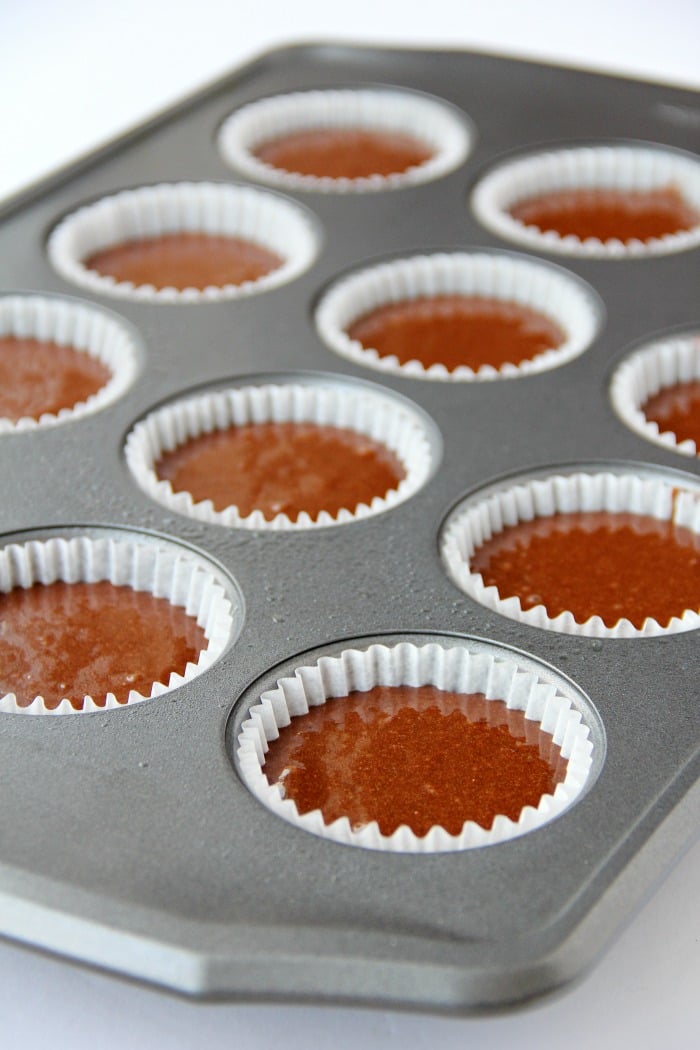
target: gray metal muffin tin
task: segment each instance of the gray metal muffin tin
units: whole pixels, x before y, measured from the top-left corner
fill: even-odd
[[[235,579],[244,608],[239,636],[215,667],[179,690],[126,710],[65,717],[0,716],[0,930],[10,938],[197,997],[289,998],[405,1005],[453,1011],[501,1006],[543,993],[571,979],[589,964],[697,831],[700,796],[696,633],[628,641],[599,641],[544,632],[489,613],[461,594],[448,579],[437,554],[440,524],[459,497],[501,475],[557,463],[608,461],[655,464],[698,477],[698,464],[635,437],[613,415],[606,396],[611,366],[630,346],[658,332],[697,324],[697,252],[626,262],[557,258],[598,292],[604,313],[600,335],[587,353],[560,369],[517,380],[450,384],[379,375],[334,356],[317,338],[312,321],[313,303],[331,278],[370,260],[424,250],[475,247],[506,249],[469,214],[468,192],[485,168],[511,151],[553,143],[607,139],[645,140],[688,150],[698,146],[693,95],[681,90],[475,54],[379,50],[322,45],[283,50],[267,55],[156,120],[12,201],[1,214],[1,287],[90,298],[129,321],[139,333],[143,353],[141,377],[125,397],[96,415],[53,429],[0,438],[3,543],[24,533],[102,527],[150,531],[194,547]],[[480,637],[524,650],[574,679],[600,714],[600,774],[582,800],[556,821],[508,844],[447,855],[390,855],[337,845],[288,826],[263,808],[241,784],[227,749],[244,706],[304,652],[351,638],[414,634]],[[153,305],[86,296],[60,279],[46,261],[45,238],[63,213],[118,189],[154,182],[205,179],[239,181],[216,152],[216,128],[234,108],[259,97],[296,89],[370,83],[401,85],[446,99],[468,114],[475,127],[475,145],[464,166],[436,182],[398,191],[357,195],[291,194],[317,216],[323,244],[315,266],[290,285],[242,300],[212,305]],[[123,439],[131,424],[153,406],[195,388],[301,370],[380,385],[421,406],[438,428],[435,474],[414,498],[387,513],[353,525],[289,534],[228,530],[165,512],[135,487],[123,463]]]

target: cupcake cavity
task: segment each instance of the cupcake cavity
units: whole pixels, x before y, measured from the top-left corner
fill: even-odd
[[[229,588],[201,560],[170,543],[80,535],[10,544],[0,551],[0,597],[6,629],[0,642],[3,658],[0,712],[62,715],[120,708],[169,692],[205,671],[221,654],[233,636],[241,613],[233,602]],[[79,689],[85,682],[102,683],[96,696]],[[43,682],[51,692],[29,697],[33,684]],[[184,654],[180,666],[166,666],[174,653]],[[152,617],[154,639],[140,633]],[[162,674],[147,682],[148,668],[161,668]],[[65,641],[66,623],[70,625],[71,644]],[[141,636],[144,640],[142,651],[134,657]],[[17,674],[20,684],[13,689],[12,676]],[[106,682],[114,674],[113,688]],[[168,606],[178,615],[168,616]],[[51,622],[64,614],[63,622]]]
[[[4,344],[5,352],[2,358],[3,389],[0,398],[0,434],[31,430],[68,422],[98,411],[120,397],[132,384],[138,372],[140,349],[136,335],[125,322],[90,305],[67,299],[29,295],[8,295],[0,297],[0,343]]]
[[[576,697],[574,686],[555,683],[518,662],[518,655],[488,643],[466,640],[449,644],[375,643],[364,649],[348,648],[296,669],[292,677],[282,678],[249,709],[238,737],[237,766],[246,785],[266,807],[295,826],[336,842],[393,852],[446,852],[503,842],[535,829],[557,816],[579,797],[590,776],[594,758],[589,721]],[[469,730],[468,720],[458,716],[459,697],[477,693],[472,746],[493,746],[492,727],[496,737],[509,738],[501,729],[511,720],[515,736],[542,741],[548,735],[561,763],[551,793],[546,791],[532,804],[524,800],[511,816],[500,813],[481,822],[466,818],[451,832],[439,824],[424,828],[425,813],[447,811],[436,796],[447,789],[437,770],[442,760],[445,770],[451,768],[450,736],[456,749],[463,745],[456,735]],[[372,705],[379,686],[392,693],[408,686],[408,699],[394,702],[394,714],[412,723],[413,738],[398,748],[391,738],[398,726],[387,718],[380,763],[354,762],[352,751],[364,752],[368,746],[366,734],[340,736],[322,725],[310,733],[305,727],[318,721],[319,707],[328,706],[330,719],[334,719],[333,706],[352,704],[355,730],[363,733],[363,702]],[[335,819],[325,819],[321,808],[307,809],[285,793],[285,777],[266,776],[281,734],[291,733],[309,745],[324,769],[340,768],[336,778],[345,785],[324,778],[320,791]],[[382,830],[402,791],[420,811],[409,819],[421,829],[418,834],[405,822],[386,835]],[[478,774],[483,780],[483,792],[499,797],[498,776],[482,766]],[[436,687],[418,702],[412,691],[424,686]],[[294,776],[301,752],[297,751],[286,777]],[[356,815],[336,815],[344,800]],[[489,755],[502,769],[504,755]],[[406,802],[399,797],[398,812],[405,811]],[[349,779],[342,777],[349,756]],[[511,785],[504,787],[503,800],[511,794]]]
[[[63,219],[50,235],[47,248],[50,261],[62,277],[97,294],[155,302],[210,302],[233,299],[274,288],[299,276],[313,263],[319,247],[315,224],[301,207],[273,194],[248,187],[204,182],[164,184],[127,190],[85,206]],[[158,254],[173,245],[177,258],[166,263],[171,278],[178,281],[177,287],[148,280],[158,264]],[[217,246],[230,256],[226,265],[234,265],[233,278],[227,280],[219,265],[213,267],[209,255]],[[119,256],[130,265],[133,279],[123,279],[124,270],[118,268]],[[182,287],[188,273],[192,275],[193,286]],[[91,268],[90,260],[104,267],[104,272]],[[218,278],[226,284],[204,283]]]
[[[585,351],[597,334],[601,312],[593,292],[574,276],[537,261],[511,255],[455,252],[401,259],[366,268],[338,280],[323,297],[316,312],[316,324],[320,337],[336,353],[372,369],[435,381],[463,381],[496,379],[543,371],[566,363]],[[439,356],[440,340],[446,343],[444,361],[421,361],[408,349],[401,353],[383,352],[357,337],[357,328],[364,323],[369,328],[378,311],[389,311],[388,326],[401,324],[419,355],[421,338],[425,339],[427,352]],[[503,346],[489,347],[487,336],[490,327],[495,340],[503,340],[503,328],[517,358],[518,352],[531,355],[512,362]],[[449,359],[449,340],[461,340],[472,363],[461,364]],[[386,339],[399,339],[389,328]],[[405,310],[412,310],[407,321]]]
[[[610,395],[613,407],[622,421],[636,433],[654,443],[688,456],[697,456],[700,445],[700,333],[694,332],[659,339],[630,354],[615,371],[610,386]]]
[[[682,153],[651,146],[615,145],[595,145],[551,150],[500,163],[478,183],[470,199],[477,218],[496,235],[533,249],[565,254],[613,259],[635,258],[687,250],[700,244],[700,161]],[[589,222],[605,223],[605,231],[579,228],[587,209]],[[617,236],[611,236],[618,214]],[[559,223],[562,233],[548,226]]]
[[[416,93],[394,89],[358,89],[305,91],[262,99],[242,107],[225,120],[219,132],[219,148],[226,162],[245,176],[293,190],[336,193],[365,192],[399,188],[435,180],[464,162],[471,146],[471,134],[466,117],[442,101]],[[312,150],[317,158],[316,175],[308,156]],[[304,170],[287,170],[285,163]]]
[[[157,410],[135,426],[127,438],[125,449],[127,464],[139,486],[162,505],[204,522],[248,529],[302,529],[347,523],[384,511],[410,497],[425,482],[433,466],[434,451],[425,421],[416,410],[385,393],[315,383],[241,387],[198,395]],[[256,473],[256,490],[264,494],[266,507],[226,505],[226,494],[215,491],[193,493],[175,488],[169,479],[159,475],[159,462],[168,463],[176,450],[199,452],[197,441],[201,436],[208,467],[217,468],[218,442],[230,428],[251,428],[250,438],[255,445],[255,426],[268,426],[266,435],[287,458],[287,468],[299,491],[280,495],[266,487],[255,450],[243,449],[239,459],[242,469],[248,460]],[[337,457],[339,451],[355,463],[368,459],[367,476],[396,478],[395,487],[386,488],[386,481],[377,481],[379,491],[364,487],[364,498],[354,506],[318,509],[325,484],[333,501],[333,477],[338,471]],[[295,425],[293,441],[299,441],[299,454],[313,457],[318,475],[304,478],[285,443],[278,441],[288,426]],[[270,461],[270,470],[280,474],[284,466],[273,448],[262,453]],[[305,488],[309,490],[314,509],[303,508]]]
[[[471,496],[450,515],[441,534],[441,554],[449,575],[459,588],[486,607],[523,623],[565,633],[607,638],[648,637],[690,630],[700,627],[700,492],[653,474],[642,476],[620,470],[532,476]],[[552,596],[563,590],[577,606],[590,602],[586,615],[553,604],[566,600]],[[659,559],[667,560],[676,580],[675,593],[663,567],[654,568]],[[672,612],[654,615],[654,608],[667,609],[670,601]],[[509,582],[517,571],[520,575],[517,587]]]

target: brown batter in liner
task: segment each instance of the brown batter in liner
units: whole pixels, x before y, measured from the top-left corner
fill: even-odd
[[[26,337],[0,336],[0,416],[14,422],[24,417],[38,419],[44,414],[57,414],[62,409],[71,409],[95,394],[111,379],[112,373],[106,365],[89,354],[67,346]]]
[[[678,443],[692,439],[700,450],[700,380],[693,380],[664,388],[646,401],[642,408],[645,417],[659,426],[660,433],[669,432],[674,434]]]
[[[353,511],[361,503],[370,504],[373,499],[397,488],[406,473],[400,461],[388,448],[355,431],[310,423],[262,423],[233,427],[194,438],[165,455],[154,465],[158,477],[170,481],[174,491],[188,491],[196,502],[211,499],[217,512],[234,505],[243,518],[259,509],[269,521],[282,512],[294,521],[303,510],[314,520],[323,509],[333,516],[343,508]]]
[[[172,671],[183,675],[188,662],[195,662],[208,643],[203,630],[184,609],[152,594],[105,582],[36,584],[26,589],[18,587],[0,595],[0,695],[14,693],[19,707],[26,707],[40,694],[49,710],[56,708],[65,696],[76,710],[82,709],[84,696],[89,695],[99,706],[110,691],[120,703],[126,703],[131,689],[148,696],[155,681],[167,684]]]
[[[112,276],[118,281],[128,281],[137,286],[150,285],[159,289],[169,287],[181,290],[192,288],[202,290],[208,287],[221,287],[254,281],[279,268],[284,261],[279,255],[256,243],[235,237],[193,232],[169,233],[148,239],[128,241],[100,250],[84,260],[84,266],[105,276]]]
[[[678,189],[672,186],[645,191],[598,188],[587,188],[550,191],[518,201],[509,207],[509,211],[513,218],[526,225],[536,227],[543,232],[553,231],[562,237],[573,235],[580,239],[595,238],[601,241],[618,240],[624,243],[633,240],[644,242],[691,229],[700,222],[700,214],[683,197]]]
[[[654,618],[662,627],[686,610],[700,611],[700,536],[689,529],[644,515],[604,512],[576,512],[546,517],[508,527],[477,548],[469,563],[472,573],[480,573],[486,586],[496,586],[501,599],[517,595],[524,610],[542,604],[552,619],[568,609],[577,622],[582,624],[595,614],[611,629],[623,617],[640,630],[646,618]]]
[[[282,783],[285,796],[294,800],[301,814],[320,808],[327,825],[345,815],[355,830],[376,820],[383,835],[391,835],[400,825],[407,825],[419,837],[437,825],[456,836],[469,819],[489,829],[499,813],[517,821],[524,806],[537,806],[544,794],[550,794],[565,777],[567,762],[548,733],[500,700],[486,700],[483,694],[456,694],[429,686],[378,686],[312,707],[307,715],[296,717],[270,745],[263,769],[270,784]]]
[[[474,296],[451,295],[418,298],[397,303],[386,304],[355,320],[348,330],[349,337],[360,342],[366,349],[373,348],[382,357],[395,356],[402,365],[416,359],[427,368],[435,364],[443,364],[450,372],[461,365],[476,371],[485,364],[498,368],[507,363],[517,365],[563,343],[566,336],[558,325],[544,315],[518,303]]]
[[[376,175],[386,176],[401,173],[425,162],[433,156],[432,149],[415,137],[405,133],[357,128],[309,128],[280,136],[256,146],[252,153],[262,162],[293,174],[321,177],[356,179]]]

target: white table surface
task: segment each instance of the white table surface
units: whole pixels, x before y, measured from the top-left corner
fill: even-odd
[[[644,77],[697,89],[700,85],[700,0],[591,0],[577,5],[561,0],[481,0],[435,0],[412,7],[394,0],[325,0],[256,0],[122,0],[114,5],[75,0],[0,0],[0,83],[4,89],[0,118],[0,199],[263,51],[293,41],[329,39],[412,46],[447,46],[492,51]],[[254,1050],[279,1045],[288,1050],[313,1048],[485,1048],[503,1050],[551,1047],[652,1050],[683,1050],[700,1045],[700,842],[690,850],[597,965],[577,986],[526,1011],[479,1019],[444,1019],[425,1015],[314,1006],[192,1003],[83,969],[0,941],[0,1046],[9,1050],[160,1047],[170,1050],[198,1047]]]

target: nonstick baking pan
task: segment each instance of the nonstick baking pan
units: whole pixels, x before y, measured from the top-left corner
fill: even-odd
[[[6,204],[0,214],[0,280],[5,293],[70,297],[117,316],[134,337],[138,373],[128,389],[100,410],[60,425],[0,434],[2,546],[55,536],[135,537],[184,549],[219,576],[235,611],[231,640],[212,667],[175,690],[127,707],[55,717],[0,713],[0,932],[26,944],[195,997],[351,1002],[461,1012],[518,1003],[562,985],[589,966],[697,833],[700,797],[696,630],[653,637],[594,638],[543,629],[502,616],[459,591],[440,560],[440,534],[454,507],[468,495],[512,477],[590,469],[668,477],[681,488],[700,486],[697,461],[630,431],[610,407],[609,387],[614,368],[638,344],[698,325],[698,249],[637,258],[563,255],[510,243],[481,223],[471,205],[471,191],[496,164],[529,151],[590,143],[645,143],[686,156],[698,148],[696,97],[684,90],[482,54],[392,50],[322,44],[273,51]],[[501,844],[434,854],[394,853],[342,845],[292,826],[264,808],[241,781],[235,757],[237,735],[251,705],[280,678],[324,655],[376,643],[463,644],[497,647],[552,682],[568,682],[590,724],[595,756],[587,788],[573,806],[545,826]],[[430,181],[365,193],[316,192],[306,187],[267,189],[297,204],[315,236],[316,258],[293,279],[257,294],[208,302],[140,301],[78,286],[59,274],[47,255],[48,237],[65,215],[118,191],[162,183],[257,184],[225,162],[216,140],[225,118],[252,101],[301,89],[396,88],[440,100],[465,123],[471,143],[464,159]],[[137,485],[125,463],[124,440],[136,422],[157,407],[193,393],[286,380],[382,394],[408,405],[424,423],[432,461],[422,488],[385,512],[332,527],[295,530],[237,528],[192,518],[159,504]],[[320,297],[338,277],[370,264],[422,253],[476,251],[526,254],[585,283],[591,294],[598,330],[586,351],[559,367],[496,381],[449,382],[369,368],[329,350],[313,321]]]

